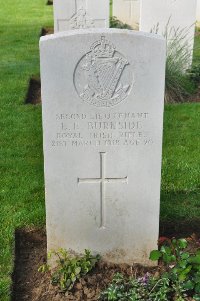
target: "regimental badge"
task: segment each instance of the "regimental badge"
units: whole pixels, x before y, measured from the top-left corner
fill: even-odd
[[[129,95],[133,84],[133,74],[132,69],[127,59],[122,54],[115,50],[114,45],[103,36],[102,36],[100,40],[96,41],[91,47],[89,52],[84,55],[80,60],[77,65],[74,72],[74,84],[79,97],[86,103],[99,107],[111,107],[117,105]]]

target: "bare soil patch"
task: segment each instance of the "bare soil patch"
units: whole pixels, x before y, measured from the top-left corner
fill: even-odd
[[[27,94],[25,99],[25,103],[28,104],[37,104],[41,103],[41,83],[40,78],[36,77],[33,77],[31,78],[30,79]]]
[[[59,289],[51,284],[51,278],[49,273],[43,274],[38,272],[38,268],[46,261],[46,234],[44,229],[22,229],[16,231],[15,240],[15,265],[13,275],[13,290],[12,301],[92,301],[98,300],[100,292],[107,287],[116,272],[120,272],[129,276],[134,275],[138,276],[143,275],[148,271],[155,273],[160,270],[160,267],[152,268],[148,268],[137,265],[132,266],[122,265],[108,264],[104,262],[100,262],[94,270],[78,282],[70,293],[62,294]],[[171,237],[175,235],[178,237],[186,237],[191,230],[196,230],[196,232],[200,232],[198,220],[194,225],[183,224],[174,228],[174,224],[166,224],[161,225],[161,231],[160,235]]]
[[[117,272],[121,272],[126,275],[133,275],[137,274],[138,276],[143,274],[149,270],[153,271],[157,269],[153,268],[150,269],[137,265],[133,267],[126,265],[107,264],[101,261],[93,271],[78,282],[72,292],[64,294],[59,292],[59,289],[51,284],[49,274],[43,274],[38,271],[38,267],[42,265],[46,260],[46,236],[44,230],[36,230],[22,229],[17,231],[15,237],[16,241],[15,254],[15,266],[13,276],[13,292],[12,301],[87,301],[94,301],[98,299],[101,290],[103,290],[109,283],[112,279],[114,274]]]
[[[52,34],[54,33],[54,29],[51,27],[43,27],[41,30],[40,37],[47,35]]]
[[[41,275],[37,273],[38,266],[43,264],[45,260],[46,254],[46,235],[44,230],[30,230],[17,230],[15,234],[15,263],[13,275],[13,292],[12,301],[17,301],[30,300],[30,301],[37,300],[41,300],[34,298],[38,295],[41,288]]]

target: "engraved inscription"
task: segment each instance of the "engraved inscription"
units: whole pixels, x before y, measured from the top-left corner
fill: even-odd
[[[127,148],[132,147],[150,147],[154,142],[149,131],[151,120],[150,114],[146,112],[116,112],[114,113],[65,113],[67,114],[61,113],[55,115],[56,131],[53,135],[51,143],[52,147],[63,147],[67,148],[72,147],[74,148],[83,147],[123,147]]]
[[[111,107],[117,105],[129,95],[133,82],[133,74],[129,63],[127,59],[115,49],[114,45],[103,36],[91,46],[90,52],[86,53],[80,60],[77,65],[74,72],[74,84],[79,97],[86,103],[99,107]]]
[[[106,184],[113,183],[124,183],[128,184],[128,178],[127,176],[123,178],[107,178],[106,175],[106,153],[102,152],[100,152],[100,178],[78,178],[78,184],[94,184],[99,183],[101,186],[100,205],[100,228],[105,228],[106,223],[105,218],[105,200],[106,188]]]

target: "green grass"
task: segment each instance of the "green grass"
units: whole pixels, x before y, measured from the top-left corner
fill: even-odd
[[[24,105],[24,100],[26,93],[28,82],[31,75],[39,74],[39,51],[38,46],[40,30],[43,25],[52,25],[52,7],[46,5],[46,0],[7,0],[1,2],[0,18],[0,98],[0,167],[0,250],[0,301],[8,301],[11,283],[10,277],[13,267],[13,260],[14,232],[16,228],[23,227],[40,226],[45,224],[43,165],[42,144],[41,111],[41,106]]]
[[[110,6],[110,17],[112,17],[112,0],[110,0],[110,4],[109,2]]]
[[[11,276],[13,265],[14,232],[16,228],[25,227],[37,227],[45,225],[44,192],[41,113],[41,106],[24,105],[24,101],[30,76],[39,74],[39,53],[38,48],[39,34],[42,26],[52,26],[53,21],[52,14],[52,7],[45,5],[46,0],[7,0],[1,2],[0,17],[0,102],[0,194],[0,301],[10,301]],[[199,135],[200,121],[200,104],[183,104],[181,105],[167,105],[165,111],[162,182],[161,205],[161,219],[174,221],[200,219],[200,204],[199,200],[200,190],[199,168],[200,156],[200,139]],[[195,51],[196,60],[200,60],[200,53]],[[196,44],[200,44],[199,36],[196,40]]]
[[[163,157],[162,176],[161,203],[161,221],[170,221],[178,224],[180,221],[191,222],[192,219],[200,219],[200,137],[199,133],[200,125],[200,104],[192,103],[194,104],[187,104],[169,105],[165,106],[164,125]]]

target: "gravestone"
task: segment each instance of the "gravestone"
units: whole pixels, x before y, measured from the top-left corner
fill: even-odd
[[[196,16],[197,23],[197,27],[199,27],[200,29],[200,0],[197,0],[197,18]]]
[[[192,62],[193,51],[194,39],[195,26],[196,18],[196,8],[197,0],[151,0],[153,1],[145,0],[141,0],[140,30],[143,31],[149,32],[152,30],[156,30],[160,34],[164,34],[167,28],[169,39],[173,39],[176,34],[174,36],[174,31],[178,31],[180,37],[180,31],[183,30],[182,36],[184,36],[182,42],[188,44],[189,53],[188,62],[188,66],[190,66]]]
[[[149,264],[149,252],[157,247],[157,243],[159,227],[159,210],[161,166],[163,111],[165,64],[165,40],[157,35],[147,34],[125,30],[109,29],[92,29],[65,32],[42,38],[40,44],[41,62],[42,98],[45,168],[47,234],[48,250],[57,249],[61,247],[80,253],[85,249],[90,249],[94,253],[100,253],[104,259],[112,262],[137,263]]]
[[[54,0],[54,32],[64,31],[72,29],[95,28],[104,28],[109,27],[109,0]]]
[[[124,23],[129,25],[133,29],[137,29],[139,28],[140,10],[140,0],[114,0],[113,3],[113,16],[117,17],[117,19]]]

